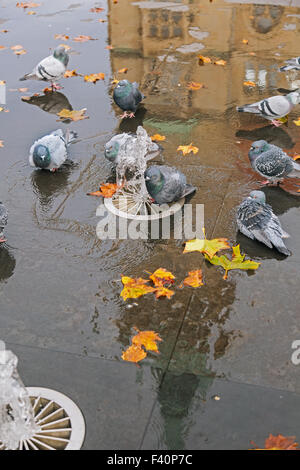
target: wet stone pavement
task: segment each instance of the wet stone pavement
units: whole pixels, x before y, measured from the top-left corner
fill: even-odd
[[[0,198],[10,211],[6,235],[7,243],[0,247],[0,336],[19,357],[19,372],[26,385],[48,387],[62,392],[74,400],[82,410],[86,420],[86,449],[248,449],[252,440],[261,446],[269,433],[300,437],[300,367],[291,362],[293,340],[300,339],[299,317],[300,197],[280,188],[265,188],[266,197],[290,237],[286,243],[293,255],[287,258],[236,233],[235,208],[251,190],[259,187],[259,177],[250,169],[247,155],[252,140],[265,139],[282,147],[291,155],[300,153],[300,130],[292,121],[300,115],[299,106],[291,113],[288,125],[273,129],[267,121],[249,114],[237,115],[234,107],[279,93],[278,88],[293,89],[299,86],[300,75],[278,73],[278,67],[287,59],[299,55],[300,0],[261,1],[141,1],[123,0],[106,2],[58,0],[41,3],[33,15],[5,0],[0,5],[0,47],[0,80],[5,80],[8,113],[0,112],[0,138],[5,144],[0,150]],[[150,135],[165,134],[164,153],[155,161],[178,167],[198,189],[191,204],[204,204],[206,237],[227,237],[231,243],[240,243],[242,253],[261,264],[257,272],[233,271],[224,281],[222,269],[206,263],[200,253],[184,254],[182,240],[98,240],[96,234],[98,198],[87,197],[86,193],[112,178],[112,167],[103,154],[104,145],[115,133],[134,130],[142,124]],[[121,275],[141,277],[159,267],[171,270],[180,282],[191,269],[203,269],[205,285],[197,289],[178,289],[170,300],[147,295],[133,302],[121,299]],[[17,80],[59,43],[71,45],[69,69],[82,74],[105,72],[105,80],[93,84],[84,82],[81,76],[62,80],[63,90],[57,93],[42,95],[43,83]],[[36,139],[58,127],[74,129],[80,138],[70,149],[71,164],[54,174],[31,170],[28,164],[29,148]],[[125,78],[116,71],[128,67],[126,79],[140,83],[146,98],[135,119],[119,121],[120,110],[112,102],[112,78]],[[139,366],[122,360],[121,356],[134,334],[134,328],[157,331],[163,340],[159,345],[160,354],[149,353]],[[87,109],[88,119],[68,124],[58,123],[56,113],[63,109]],[[226,60],[226,66],[199,65],[198,54]],[[191,142],[199,148],[198,154],[183,157],[176,149]],[[186,89],[189,82],[202,82],[206,87],[196,91]],[[21,44],[27,53],[17,57],[9,47]],[[82,43],[72,41],[79,33],[97,39]],[[255,89],[243,86],[245,80],[255,81]],[[94,6],[105,8],[98,14],[89,11]],[[69,39],[55,39],[55,34],[67,34]],[[29,102],[20,98],[40,93]],[[27,92],[16,91],[21,87],[29,87]]]

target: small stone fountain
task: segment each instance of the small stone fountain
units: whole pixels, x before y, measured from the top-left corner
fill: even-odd
[[[144,177],[144,173],[147,168],[147,162],[157,156],[158,152],[153,152],[153,143],[146,131],[142,126],[138,126],[136,133],[136,139],[128,139],[119,151],[119,163],[116,168],[116,179],[119,189],[112,198],[105,199],[104,203],[108,210],[118,216],[142,221],[158,219],[169,216],[180,210],[184,203],[184,198],[172,204],[165,204],[160,206],[152,202],[147,190]],[[130,172],[131,178],[125,181],[126,172]]]
[[[53,390],[35,387],[25,388],[17,370],[18,358],[12,351],[6,350],[4,342],[0,340],[0,450],[71,450],[80,449],[85,435],[85,423],[80,410],[69,398],[62,394]]]

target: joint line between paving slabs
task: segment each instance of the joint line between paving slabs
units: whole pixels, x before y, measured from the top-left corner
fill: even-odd
[[[187,305],[184,312],[183,318],[177,333],[172,350],[171,351],[167,365],[164,372],[163,372],[161,381],[160,382],[159,387],[160,389],[164,381],[165,376],[168,370],[170,362],[177,344],[177,341],[181,332],[186,315],[191,303],[194,293],[191,293],[191,294],[188,300]],[[158,400],[158,398],[156,397],[152,406],[147,423],[144,430],[139,448],[139,450],[141,450],[146,434],[148,430],[149,426],[153,413],[155,407]]]

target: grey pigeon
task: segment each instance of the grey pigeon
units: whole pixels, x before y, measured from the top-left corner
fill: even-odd
[[[127,133],[124,133],[113,136],[105,145],[105,157],[112,163],[116,165],[120,164],[120,153],[122,154],[121,150],[123,150],[129,145],[134,147],[137,142],[137,137],[135,134]],[[145,156],[146,159],[149,160],[157,156],[162,149],[160,145],[154,142],[149,138],[149,141],[147,143],[147,152]]]
[[[68,156],[67,151],[68,145],[76,138],[77,134],[69,130],[64,134],[62,130],[58,129],[34,142],[30,149],[29,162],[32,167],[49,170],[53,172],[57,170],[66,160]]]
[[[281,182],[283,178],[300,178],[300,165],[290,157],[279,147],[268,143],[264,140],[260,140],[253,143],[248,154],[252,168],[268,180],[263,183],[268,183],[277,184]]]
[[[146,97],[140,92],[138,83],[134,82],[132,83],[127,80],[121,80],[114,89],[113,94],[113,98],[115,102],[124,112],[121,118],[130,117],[131,119],[134,115],[140,102]]]
[[[279,68],[280,72],[283,72],[291,70],[300,70],[300,57],[296,57],[291,59],[285,61],[285,62],[287,65]]]
[[[187,183],[185,175],[175,168],[164,165],[155,165],[148,167],[144,174],[147,190],[150,195],[153,199],[155,203],[160,204],[171,203],[176,201],[195,192],[197,188]]]
[[[8,212],[3,203],[1,201],[0,204],[0,244],[5,242],[6,241],[4,237],[4,230],[7,224],[8,216]]]
[[[261,116],[271,121],[275,126],[279,126],[281,123],[277,121],[290,113],[294,106],[300,103],[300,93],[299,89],[284,96],[282,95],[273,96],[252,104],[247,104],[243,106],[236,108],[238,112],[247,112],[256,114]]]
[[[21,81],[31,79],[47,81],[51,82],[52,89],[61,89],[55,82],[61,78],[62,78],[66,70],[67,65],[69,61],[69,57],[64,46],[57,46],[52,55],[48,56],[38,63],[31,73],[24,75],[24,77],[20,78]]]
[[[251,239],[256,239],[271,248],[275,247],[280,252],[287,256],[291,254],[285,245],[282,239],[284,238],[288,238],[289,236],[282,228],[278,217],[274,214],[270,205],[266,204],[266,199],[265,194],[261,191],[252,191],[249,196],[241,203],[237,210],[236,220],[239,231]]]

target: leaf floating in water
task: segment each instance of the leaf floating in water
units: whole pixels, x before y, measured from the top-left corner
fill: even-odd
[[[54,36],[56,40],[57,39],[69,40],[69,36],[67,35],[61,34],[57,34]]]
[[[250,81],[244,81],[243,84],[245,86],[252,87],[256,87],[256,86],[255,82],[248,80]]]
[[[94,40],[96,39],[91,37],[91,36],[84,35],[80,35],[78,36],[74,38],[73,37],[73,41],[80,42],[85,42],[90,40]]]
[[[90,12],[98,13],[104,11],[104,8],[96,7],[92,8],[91,7]]]
[[[152,141],[162,141],[166,140],[166,137],[163,135],[158,134],[154,134],[154,135],[150,137]]]
[[[187,88],[191,90],[198,90],[202,88],[204,88],[204,84],[196,82],[191,82],[187,84]]]
[[[158,268],[154,273],[149,276],[149,279],[153,282],[156,287],[163,287],[174,283],[175,277],[172,273],[168,271],[164,268]]]
[[[85,119],[89,118],[87,117],[89,116],[85,116],[86,108],[84,108],[80,110],[73,110],[71,111],[67,109],[64,109],[57,113],[57,117],[58,115],[62,121],[68,119],[73,121],[77,121]]]
[[[248,39],[244,39],[243,38],[242,43],[248,45],[249,44],[249,40]]]
[[[157,343],[157,341],[162,341],[162,340],[158,334],[151,330],[145,331],[141,331],[136,328],[134,330],[138,331],[137,335],[132,338],[132,343],[136,346],[142,347],[142,345],[145,349],[159,353]]]
[[[23,9],[30,8],[35,8],[40,6],[41,4],[36,3],[32,2],[18,2],[16,5],[16,7],[21,8],[25,8]]]
[[[204,285],[203,281],[203,277],[202,270],[200,269],[196,270],[194,270],[189,272],[189,276],[185,278],[183,282],[180,287],[182,287],[182,285],[188,286],[196,288],[201,286]]]
[[[136,363],[144,359],[147,355],[146,351],[140,347],[139,346],[131,345],[123,352],[121,356],[123,360]]]
[[[126,68],[119,69],[118,72],[119,73],[125,73],[126,74],[128,70],[128,68],[124,67]]]
[[[3,148],[4,146],[4,141],[2,140],[0,140],[0,148]]]
[[[286,437],[280,434],[274,437],[271,433],[268,438],[265,441],[265,448],[263,449],[257,447],[257,446],[253,449],[251,450],[299,450],[299,446],[297,442],[295,442],[295,437]],[[254,446],[256,444],[252,442],[251,442]]]
[[[142,278],[133,278],[126,276],[122,276],[122,282],[124,286],[122,291],[120,295],[123,299],[125,301],[129,298],[137,298],[144,295],[148,293],[154,292],[155,290],[154,288],[148,285],[149,280],[146,280]]]
[[[0,50],[5,50],[7,47],[4,46],[0,46]]]
[[[197,154],[199,149],[196,147],[192,145],[192,142],[191,144],[184,146],[179,146],[177,149],[177,151],[182,151],[182,152],[184,156],[192,152],[195,154]]]
[[[223,279],[227,279],[229,270],[238,269],[248,270],[249,269],[254,270],[258,268],[261,263],[256,262],[251,260],[245,260],[245,255],[241,255],[239,245],[232,247],[232,260],[228,259],[225,255],[218,256],[214,256],[211,258],[205,254],[205,258],[212,264],[220,266],[225,270],[225,275],[224,273]]]
[[[76,76],[78,76],[77,72],[75,71],[77,70],[66,70],[66,72],[64,74],[64,78],[68,78]]]
[[[115,193],[119,187],[116,183],[108,183],[101,185],[98,191],[92,192],[87,194],[89,195],[107,198],[111,198]]]
[[[217,60],[213,63],[216,65],[226,66],[224,65],[226,65],[226,61],[221,59]]]
[[[157,299],[161,297],[167,297],[169,300],[175,293],[176,292],[172,290],[162,286],[158,286],[160,287],[155,288],[155,296]]]
[[[224,238],[217,238],[210,240],[206,239],[197,239],[197,238],[186,242],[185,248],[183,253],[187,253],[195,251],[200,251],[198,252],[205,253],[211,259],[217,252],[221,250],[230,248],[228,241],[228,239]]]
[[[105,76],[105,74],[103,73],[98,73],[96,74],[85,75],[84,77],[84,81],[89,82],[95,83],[100,80],[104,80]]]
[[[199,58],[199,65],[210,64],[212,62],[211,58],[200,55],[196,56]]]

